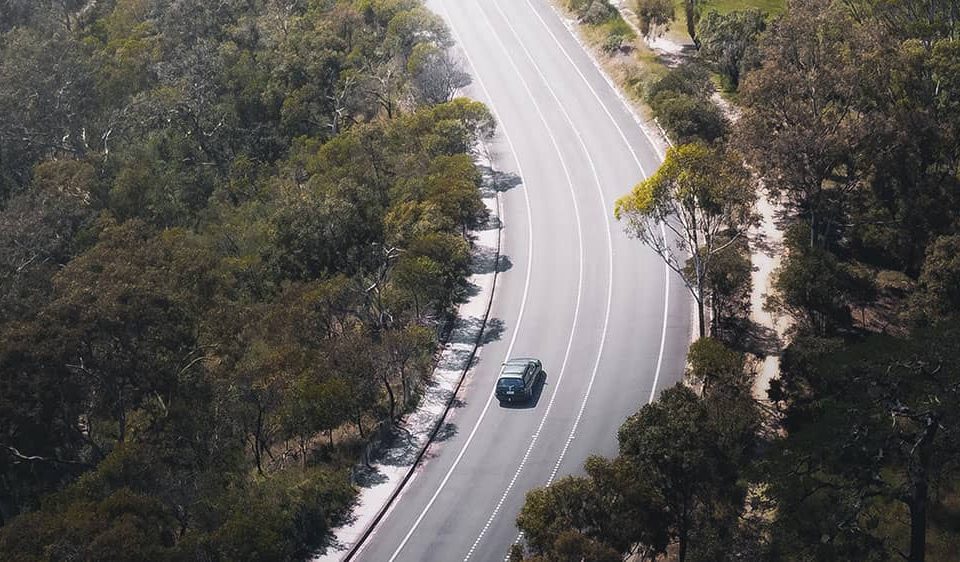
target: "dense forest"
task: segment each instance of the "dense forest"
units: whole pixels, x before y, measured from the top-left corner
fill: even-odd
[[[960,160],[960,4],[954,0],[789,0],[785,12],[773,18],[752,10],[709,14],[696,21],[698,1],[683,1],[699,53],[645,88],[646,101],[680,145],[668,152],[664,166],[618,202],[616,212],[627,231],[668,258],[672,255],[650,225],[670,222],[688,260],[672,263],[700,305],[702,330],[711,334],[690,346],[686,381],[664,392],[659,401],[643,407],[620,427],[618,457],[588,459],[583,473],[529,493],[517,521],[525,541],[512,549],[511,559],[617,561],[629,556],[682,561],[763,560],[949,561],[960,552]],[[777,377],[761,401],[754,394],[757,346],[766,335],[747,322],[750,265],[745,233],[758,220],[748,211],[759,192],[780,204],[779,222],[786,231],[782,262],[766,305],[792,320]],[[656,26],[673,17],[673,2],[637,0],[635,12]],[[718,86],[739,109],[739,119],[727,119],[710,99]]]
[[[350,470],[366,437],[414,403],[453,304],[462,296],[470,255],[469,230],[487,220],[472,151],[495,127],[485,106],[452,96],[469,80],[446,52],[452,41],[442,23],[416,0],[0,0],[0,560],[280,560],[301,558],[323,544],[330,526],[348,515],[355,496]]]

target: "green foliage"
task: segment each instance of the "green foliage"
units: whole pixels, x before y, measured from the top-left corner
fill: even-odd
[[[466,76],[445,54],[452,43],[444,25],[417,0],[265,3],[125,0],[91,3],[70,1],[45,3],[46,11],[0,1],[0,34],[0,425],[0,559],[294,560],[323,546],[330,528],[345,519],[355,496],[347,470],[371,428],[392,419],[413,402],[433,360],[439,326],[462,294],[470,258],[469,232],[487,220],[472,154],[496,129],[492,115],[481,103],[449,97]]]
[[[771,303],[794,317],[793,340],[782,355],[780,379],[771,385],[770,396],[779,406],[779,437],[761,465],[774,515],[770,529],[772,555],[780,559],[924,560],[941,551],[941,539],[956,532],[933,516],[954,501],[955,474],[957,445],[953,441],[956,405],[955,291],[957,147],[956,92],[945,93],[942,86],[954,83],[956,40],[955,2],[933,3],[919,10],[917,2],[827,2],[808,0],[793,3],[760,39],[762,65],[745,76],[740,98],[746,104],[734,137],[773,193],[786,204],[785,260],[776,277]],[[859,309],[859,327],[853,324],[850,311]]]
[[[907,341],[878,336],[841,348],[838,342],[824,342],[805,338],[794,343],[790,355],[784,358],[783,381],[774,397],[782,403],[788,433],[767,465],[772,496],[789,516],[779,517],[774,527],[774,545],[787,556],[828,558],[847,557],[868,560],[888,559],[896,549],[910,552],[913,560],[924,549],[928,502],[933,504],[939,485],[950,485],[954,478],[947,476],[959,466],[955,438],[957,392],[947,381],[956,381],[956,339],[952,328],[920,331]]]
[[[757,42],[759,36],[766,28],[766,16],[758,10],[733,12],[723,15],[717,12],[709,12],[698,24],[697,35],[700,42],[699,56],[710,62],[725,78],[730,90],[737,90],[741,76],[758,64]]]
[[[769,304],[790,315],[805,328],[821,335],[825,335],[850,324],[849,302],[844,298],[844,289],[850,286],[850,280],[842,263],[830,252],[817,248],[814,248],[792,254],[774,274],[774,287],[777,294],[770,300]]]
[[[639,21],[642,34],[646,37],[657,37],[669,28],[670,23],[675,20],[675,12],[673,0],[635,0],[633,10]]]
[[[960,235],[938,237],[929,247],[919,280],[921,287],[921,292],[917,299],[924,305],[925,318],[933,321],[954,319],[960,307]]]
[[[535,556],[528,560],[617,560],[629,552],[638,552],[647,557],[663,555],[674,542],[679,560],[704,560],[735,559],[734,543],[739,534],[733,527],[742,511],[743,492],[737,467],[752,450],[758,417],[755,406],[749,396],[749,380],[744,387],[742,364],[738,376],[732,375],[722,391],[720,385],[703,400],[682,385],[666,390],[659,401],[645,406],[622,425],[619,432],[620,454],[616,459],[589,458],[585,466],[587,476],[563,478],[550,486],[529,492],[517,521],[527,544]]]
[[[739,383],[744,370],[744,361],[741,355],[729,349],[716,339],[707,337],[699,339],[692,343],[688,352],[688,365],[687,375],[699,384],[703,385],[705,394],[710,393],[710,387],[716,384],[725,385]]]
[[[749,174],[735,155],[698,143],[670,147],[662,165],[651,177],[635,186],[632,192],[616,200],[614,212],[616,218],[626,223],[627,231],[655,251],[681,277],[697,304],[700,337],[706,335],[705,308],[709,296],[713,299],[715,309],[721,294],[711,297],[709,280],[715,259],[723,253],[737,251],[736,243],[755,221],[752,208],[756,194]],[[670,232],[670,237],[664,236],[664,228]],[[691,256],[687,260],[677,256]]]
[[[50,36],[32,28],[16,28],[0,36],[0,204],[12,193],[28,185],[33,167],[41,160],[59,155],[82,157],[88,152],[86,141],[97,107],[90,61],[82,57],[83,50],[75,40],[61,36]]]
[[[707,283],[710,292],[714,334],[729,341],[741,337],[738,322],[749,315],[753,268],[748,240],[742,238],[733,242],[729,251],[717,254],[707,275]]]
[[[698,141],[715,142],[725,137],[728,131],[728,124],[720,109],[709,99],[713,89],[707,73],[702,67],[688,63],[671,70],[662,78],[646,89],[646,101],[665,130],[679,143],[689,143]]]

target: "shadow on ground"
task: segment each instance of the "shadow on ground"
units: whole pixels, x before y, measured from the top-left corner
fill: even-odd
[[[476,274],[489,274],[495,271],[499,273],[504,272],[512,268],[512,260],[507,255],[498,255],[497,248],[483,247],[475,247],[472,258],[473,262],[472,272]]]
[[[513,173],[496,170],[489,166],[478,166],[483,178],[481,191],[483,195],[488,196],[498,192],[505,192],[522,184],[523,182],[521,177]]]
[[[763,326],[749,319],[742,318],[729,321],[724,327],[724,333],[735,335],[729,337],[729,343],[732,348],[742,352],[749,353],[762,359],[771,355],[778,355],[782,350],[782,343],[774,330],[768,327]]]
[[[474,344],[477,340],[477,335],[482,329],[482,335],[480,339],[480,344],[487,344],[500,339],[505,331],[505,324],[503,320],[499,318],[488,318],[485,325],[482,317],[471,317],[461,319],[457,327],[450,335],[448,342],[452,344]]]

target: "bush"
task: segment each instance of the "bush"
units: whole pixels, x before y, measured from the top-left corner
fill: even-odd
[[[689,143],[699,140],[711,143],[724,137],[728,131],[728,123],[721,111],[709,98],[713,91],[708,72],[701,66],[693,64],[684,64],[671,71],[647,89],[646,100],[656,117],[676,143]]]
[[[708,99],[670,92],[663,92],[653,99],[650,105],[661,124],[673,138],[676,143],[690,143],[699,140],[711,143],[725,136],[728,131],[728,123],[719,108]]]
[[[618,14],[615,8],[610,4],[608,0],[564,0],[565,7],[575,13],[579,20],[583,23],[594,25],[601,24],[617,16]]]
[[[621,50],[625,40],[624,36],[617,34],[612,34],[607,36],[601,48],[606,53],[611,54]]]
[[[584,23],[595,25],[601,24],[617,15],[616,10],[605,0],[594,0],[586,11],[580,15],[580,19]]]
[[[647,90],[648,103],[654,98],[665,92],[673,94],[683,94],[700,98],[708,98],[713,91],[708,71],[701,65],[686,63],[671,70]]]

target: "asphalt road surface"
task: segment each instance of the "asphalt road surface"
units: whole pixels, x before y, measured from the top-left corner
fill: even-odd
[[[438,442],[431,445],[421,466],[355,557],[369,562],[414,561],[503,560],[519,533],[515,521],[527,491],[564,475],[578,473],[589,454],[616,454],[616,431],[623,420],[682,375],[690,323],[689,298],[677,279],[652,252],[625,236],[612,214],[614,200],[658,166],[659,154],[609,84],[545,0],[428,0],[428,5],[448,22],[474,81],[466,93],[490,105],[499,122],[500,138],[493,148],[495,167],[507,175],[502,184],[503,258],[485,341]],[[503,407],[492,396],[500,364],[512,355],[541,358],[546,375],[531,404]]]

